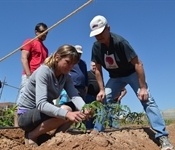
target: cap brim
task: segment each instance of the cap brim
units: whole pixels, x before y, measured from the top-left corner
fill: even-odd
[[[84,52],[77,50],[77,52],[82,54]]]
[[[98,29],[91,31],[90,36],[91,37],[95,36],[101,33],[102,33],[105,28],[105,27],[105,26]]]

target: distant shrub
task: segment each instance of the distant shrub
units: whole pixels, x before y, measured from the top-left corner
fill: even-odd
[[[5,108],[1,110],[0,123],[0,127],[5,127],[14,126],[14,114],[16,110],[16,106],[12,106],[14,107],[10,107],[5,109]]]
[[[165,124],[167,125],[171,125],[169,124],[175,123],[175,120],[171,119],[165,119]]]

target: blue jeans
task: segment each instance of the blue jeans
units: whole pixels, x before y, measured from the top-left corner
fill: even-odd
[[[166,130],[165,123],[163,119],[162,115],[154,99],[151,95],[151,94],[148,87],[149,97],[147,102],[140,101],[145,111],[151,126],[154,131],[156,131],[155,138],[157,138],[161,136],[168,136],[168,132]],[[122,88],[129,84],[137,96],[137,93],[139,89],[139,83],[138,78],[136,73],[134,73],[126,77],[112,78],[109,79],[107,83],[105,88],[106,98],[104,102],[105,103],[107,103],[114,99],[115,95],[120,92]],[[99,131],[103,131],[104,129],[103,125],[101,124],[97,121],[95,124],[94,129]]]
[[[93,122],[95,118],[89,118],[89,120],[86,120],[85,123],[87,129],[93,129],[94,127],[94,123]],[[96,96],[91,95],[87,94],[86,96],[85,103],[88,104],[96,100]]]

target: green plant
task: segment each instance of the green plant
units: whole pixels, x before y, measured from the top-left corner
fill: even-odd
[[[89,104],[85,104],[83,108],[82,109],[83,113],[86,110],[91,110],[91,117],[95,117],[94,122],[98,121],[98,122],[103,124],[105,126],[103,127],[108,127],[110,123],[109,116],[113,116],[113,118],[114,124],[115,124],[119,122],[119,116],[124,115],[122,116],[126,116],[130,111],[129,107],[128,107],[125,105],[121,105],[117,103],[110,103],[104,104],[98,101],[93,101],[93,102]],[[85,122],[80,122],[73,125],[76,129],[82,130],[80,131],[86,132],[86,127],[84,123]]]
[[[143,119],[144,113],[131,112],[127,114],[125,118],[125,124],[129,123],[134,124],[139,124],[137,125],[142,124],[143,124]]]
[[[109,126],[111,122],[110,117],[112,117],[112,121],[114,125],[117,124],[124,125],[133,124],[137,124],[137,125],[145,123],[145,121],[148,123],[147,119],[146,121],[145,118],[145,114],[143,113],[131,112],[130,108],[126,105],[122,105],[118,103],[110,103],[104,104],[98,101],[93,101],[93,102],[89,104],[85,104],[83,108],[82,109],[83,113],[87,108],[87,110],[91,110],[91,117],[94,117],[94,123],[97,121],[102,124],[105,126],[103,127],[109,127]],[[86,132],[86,127],[83,121],[78,123],[74,124],[74,128],[78,129],[81,131]]]
[[[6,109],[2,109],[1,111],[0,122],[0,126],[3,127],[13,126],[14,124],[14,114],[16,110],[17,106],[12,106],[14,107],[10,107]]]
[[[126,115],[131,112],[128,106],[126,105],[122,105],[118,103],[114,102],[116,103],[108,103],[105,105],[104,105],[107,116],[105,118],[105,122],[107,122],[107,123],[103,125],[106,127],[110,126],[109,125],[109,122],[109,121],[113,121],[111,122],[110,123],[111,123],[115,125],[120,124],[120,122],[121,118],[125,118]],[[112,120],[109,120],[109,118],[112,117]]]
[[[99,122],[102,122],[103,117],[101,114],[100,116],[98,112],[103,112],[105,115],[105,110],[104,106],[101,102],[95,101],[93,101],[93,102],[89,104],[85,104],[82,109],[83,112],[87,110],[91,110],[91,113],[89,117],[95,117],[96,120],[97,118]],[[73,127],[80,130],[81,131],[86,132],[86,127],[84,123],[85,122],[81,122],[73,124]]]

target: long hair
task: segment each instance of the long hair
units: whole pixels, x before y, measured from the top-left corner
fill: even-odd
[[[52,54],[48,57],[45,59],[44,64],[50,67],[50,68],[54,68],[54,67],[57,62],[63,58],[68,57],[69,57],[73,65],[74,64],[75,64],[79,62],[80,58],[80,57],[77,51],[74,46],[70,45],[65,44],[67,45],[62,45],[62,46],[58,48],[56,52]],[[56,56],[59,56],[59,59],[56,59]]]

